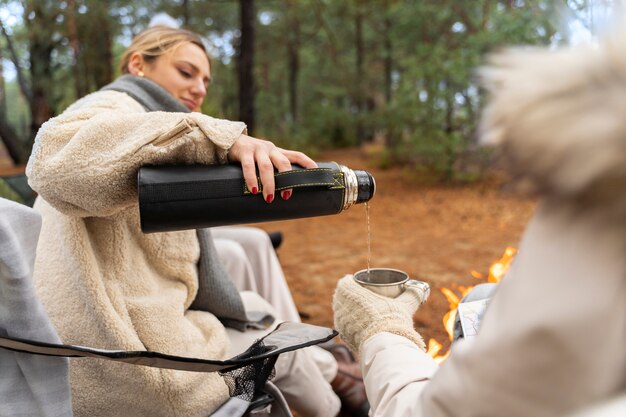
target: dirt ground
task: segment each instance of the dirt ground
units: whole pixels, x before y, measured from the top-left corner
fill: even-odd
[[[335,161],[354,169],[367,169],[375,178],[378,190],[370,203],[371,250],[371,267],[389,267],[404,270],[413,278],[428,282],[431,286],[431,297],[415,316],[415,326],[425,339],[434,338],[444,344],[444,351],[450,346],[441,320],[449,308],[446,297],[438,290],[443,287],[455,288],[455,285],[474,285],[483,281],[474,277],[469,273],[476,271],[486,276],[489,266],[500,258],[507,246],[516,247],[526,224],[533,212],[536,201],[507,190],[500,180],[492,179],[465,186],[422,184],[405,169],[382,170],[358,148],[322,153],[317,161]],[[346,274],[367,268],[367,227],[365,205],[357,205],[338,215],[268,223],[257,225],[269,231],[280,230],[284,235],[283,243],[278,252],[297,305],[305,322],[332,327],[331,299],[337,280]]]

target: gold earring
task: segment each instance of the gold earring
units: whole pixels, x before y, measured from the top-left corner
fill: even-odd
[[[140,77],[144,77],[144,75],[145,75],[143,71],[140,71],[136,74]]]

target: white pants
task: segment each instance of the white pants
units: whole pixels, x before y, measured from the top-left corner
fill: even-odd
[[[282,268],[267,233],[263,230],[251,227],[218,227],[211,230],[217,251],[224,266],[241,294],[247,309],[252,310],[270,311],[278,319],[276,324],[283,321],[300,322],[300,318],[283,273]],[[318,347],[314,346],[280,355],[275,367],[277,375],[273,381],[283,394],[288,403],[303,417],[334,417],[340,410],[340,401],[329,384],[337,375],[337,364],[332,354]],[[264,335],[269,331],[252,331],[240,332],[227,328],[231,341],[231,356],[242,352],[257,339]],[[261,298],[247,292],[257,293]]]
[[[286,281],[282,268],[267,233],[261,229],[250,227],[229,227],[212,228],[211,231],[219,257],[230,275],[237,289],[241,291],[251,291],[257,293],[272,305],[280,318],[285,321],[300,322],[300,318]]]
[[[335,417],[339,412],[341,405],[339,399],[332,389],[329,382],[337,375],[337,365],[333,356],[328,352],[316,346],[306,348],[281,354],[278,359],[275,366],[276,375],[272,381],[279,389],[290,406],[302,417]],[[243,332],[228,328],[226,329],[231,343],[229,357],[242,353],[253,343],[275,328],[280,321],[277,320],[269,330],[250,330]],[[271,306],[257,294],[253,292],[241,292],[242,299],[247,310],[256,311],[266,311],[277,314]]]

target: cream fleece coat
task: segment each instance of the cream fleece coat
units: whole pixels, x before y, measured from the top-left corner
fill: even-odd
[[[62,114],[45,123],[39,131],[27,169],[30,185],[41,195],[34,207],[42,213],[43,222],[34,275],[38,292],[62,340],[67,343],[112,349],[156,351],[171,354],[224,360],[229,344],[224,327],[211,313],[188,310],[196,294],[198,286],[197,267],[199,247],[195,231],[143,235],[140,231],[136,193],[136,172],[143,164],[183,163],[225,163],[227,151],[245,129],[244,123],[219,120],[197,113],[146,112],[138,103],[124,93],[105,91],[94,93],[76,102]],[[219,375],[166,370],[99,361],[71,360],[71,381],[75,416],[207,416],[228,398],[228,389]]]

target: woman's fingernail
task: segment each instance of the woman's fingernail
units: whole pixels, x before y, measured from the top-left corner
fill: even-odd
[[[291,196],[291,191],[284,191],[283,193],[282,191],[282,196],[283,200],[288,200]]]
[[[268,194],[266,198],[266,202],[269,203],[271,203],[274,199],[274,195],[272,194]]]
[[[256,187],[252,187],[252,191],[251,189],[252,194],[257,194],[258,192],[258,188]]]

